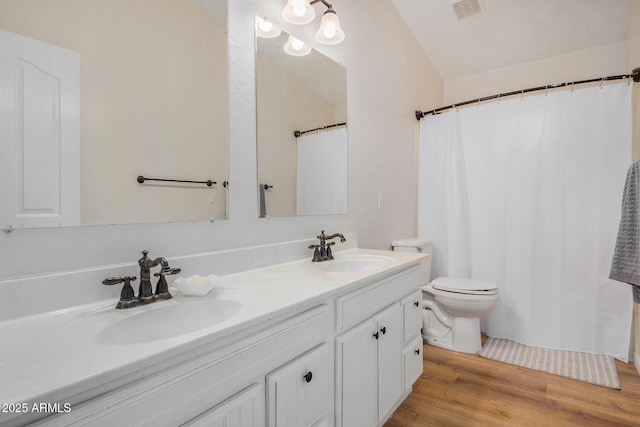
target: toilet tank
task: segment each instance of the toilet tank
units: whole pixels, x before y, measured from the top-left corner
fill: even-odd
[[[391,246],[394,251],[421,253],[427,254],[429,256],[422,261],[423,278],[422,283],[426,284],[430,282],[431,259],[433,248],[433,241],[418,237],[405,238],[407,239],[393,240]]]

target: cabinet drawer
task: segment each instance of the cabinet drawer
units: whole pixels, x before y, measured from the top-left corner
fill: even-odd
[[[330,380],[328,346],[323,344],[298,358],[267,376],[268,427],[312,427],[327,414],[330,396],[329,391]]]
[[[420,334],[420,330],[422,326],[422,293],[419,289],[403,299],[402,303],[404,318],[404,334],[403,343],[406,343],[412,339],[417,335]]]
[[[423,371],[423,345],[421,336],[418,336],[403,349],[403,359],[404,387],[405,392],[410,389],[415,381],[420,377]]]
[[[352,293],[339,297],[336,301],[337,328],[338,332],[345,330],[359,323],[389,305],[390,302],[399,300],[410,292],[419,288],[420,284],[421,273],[420,266],[415,266],[388,278],[381,280]]]

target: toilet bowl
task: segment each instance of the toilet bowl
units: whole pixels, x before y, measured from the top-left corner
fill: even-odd
[[[424,341],[429,344],[465,353],[477,353],[482,348],[480,326],[480,318],[493,310],[501,300],[496,283],[461,278],[445,277],[440,277],[430,281],[430,268],[433,243],[427,240],[418,238],[410,238],[392,242],[393,251],[401,251],[422,252],[429,255],[423,262],[423,323],[422,334]]]

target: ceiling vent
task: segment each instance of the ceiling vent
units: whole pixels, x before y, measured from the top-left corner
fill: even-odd
[[[453,8],[455,12],[458,19],[459,20],[482,13],[484,10],[479,0],[450,0],[449,2]]]

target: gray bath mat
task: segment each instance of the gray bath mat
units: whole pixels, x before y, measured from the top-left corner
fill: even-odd
[[[506,339],[494,338],[488,338],[479,355],[483,357],[507,363],[566,377],[610,388],[621,389],[614,359],[606,355],[596,355],[587,353],[548,349],[523,345]]]

